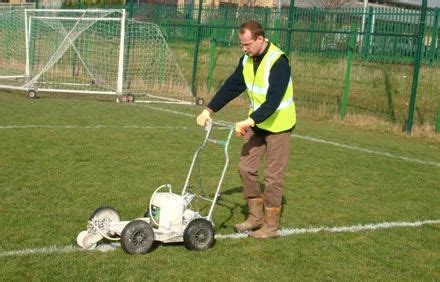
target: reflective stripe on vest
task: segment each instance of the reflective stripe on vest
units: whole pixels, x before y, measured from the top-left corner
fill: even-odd
[[[250,108],[249,115],[256,110],[266,101],[266,97],[269,86],[269,81],[270,71],[274,64],[284,53],[277,47],[273,44],[270,44],[269,49],[263,58],[255,74],[254,71],[253,60],[249,56],[245,55],[243,59],[243,74],[250,102]],[[296,121],[295,104],[293,98],[293,84],[291,78],[280,104],[272,115],[264,121],[257,124],[258,127],[275,133],[287,130],[293,127]]]

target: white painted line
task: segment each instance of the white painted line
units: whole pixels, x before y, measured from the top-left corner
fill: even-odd
[[[195,129],[198,127],[189,127],[179,126],[181,127],[173,126],[147,126],[129,125],[118,126],[116,125],[114,126],[102,125],[86,126],[68,125],[5,125],[0,127],[0,129],[27,129],[38,128],[61,129],[97,129],[116,128],[133,129],[131,128],[140,129],[179,129],[184,130]]]
[[[407,222],[386,222],[375,224],[356,225],[352,226],[330,227],[293,228],[286,228],[279,230],[278,234],[282,237],[301,234],[325,232],[335,233],[348,232],[353,232],[372,231],[382,229],[414,227],[419,227],[425,225],[429,225],[440,224],[440,220],[423,220],[425,221]],[[11,251],[4,251],[0,252],[0,257],[14,257],[25,256],[35,254],[60,254],[78,251],[85,251],[75,246],[66,246],[62,247],[52,246],[50,247],[36,248]],[[214,237],[219,240],[226,239],[236,239],[247,238],[248,234],[238,233],[232,234],[218,234]],[[104,252],[114,250],[120,246],[120,244],[114,242],[109,244],[101,244],[94,250]]]
[[[423,225],[427,225],[440,224],[440,220],[423,220],[425,221],[407,222],[386,222],[374,224],[356,225],[352,226],[332,227],[322,227],[300,228],[288,228],[282,229],[278,231],[278,235],[282,237],[286,236],[303,234],[310,233],[328,232],[332,233],[351,232],[373,231],[375,230],[382,229],[412,227],[418,227]],[[231,238],[244,238],[248,236],[247,234],[243,234],[235,233],[237,234],[219,235],[221,234],[216,235],[216,239]]]
[[[347,149],[364,153],[373,154],[402,160],[410,162],[414,162],[426,165],[431,165],[435,166],[440,167],[440,163],[438,162],[422,160],[414,158],[396,155],[386,152],[378,151],[350,145],[348,145],[336,142],[313,137],[295,134],[292,134],[292,137],[314,142],[319,143],[331,145]],[[187,113],[160,108],[161,107],[145,106],[151,109],[163,111],[172,113],[191,117],[195,117],[195,115],[189,114]],[[218,122],[227,124],[230,123],[222,120],[217,120]]]
[[[12,251],[8,251],[2,252],[0,253],[0,257],[14,257],[30,255],[35,254],[47,254],[58,253],[56,254],[68,253],[73,252],[78,250],[79,249],[73,246],[66,246],[62,247],[52,246],[50,247],[37,248],[31,249],[27,249]]]
[[[373,154],[383,156],[391,158],[400,159],[405,161],[414,162],[427,165],[431,165],[440,167],[440,163],[431,161],[422,160],[414,158],[406,157],[392,154],[388,152],[377,151],[350,145],[339,143],[333,141],[329,141],[322,139],[306,136],[296,134],[292,134],[292,137],[301,139],[318,143],[326,144],[331,145],[338,147],[347,149],[364,153]]]
[[[390,158],[399,159],[404,161],[440,167],[440,162],[425,160],[397,155],[387,152],[368,149],[327,140],[298,134],[292,134],[292,137],[312,142],[330,145],[346,149],[364,153],[382,156]],[[133,128],[138,129],[162,129],[183,130],[196,129],[199,127],[169,126],[139,126],[135,125],[115,126],[101,125],[87,126],[65,125],[2,125],[0,129],[16,129],[39,128],[67,129],[71,128],[76,129],[90,129],[113,128],[124,128],[129,129]],[[187,116],[192,118],[196,115],[187,113],[146,105],[142,105],[145,107],[156,110],[163,111],[179,115]],[[216,120],[217,125],[230,126],[232,123],[222,120]]]

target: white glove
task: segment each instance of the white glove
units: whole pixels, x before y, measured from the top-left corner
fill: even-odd
[[[198,125],[204,127],[205,127],[208,120],[211,120],[211,113],[208,109],[204,109],[201,114],[198,115],[196,120]]]
[[[237,137],[239,137],[245,135],[245,134],[249,128],[255,126],[255,123],[253,119],[251,118],[247,118],[247,119],[236,123],[235,126],[235,133]]]

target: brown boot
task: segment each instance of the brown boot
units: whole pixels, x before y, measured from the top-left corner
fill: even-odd
[[[256,231],[249,234],[251,237],[259,239],[263,239],[277,237],[277,231],[279,226],[281,207],[271,208],[267,208],[266,206],[265,210],[264,219],[264,223],[262,227]]]
[[[254,230],[259,228],[263,225],[264,219],[263,202],[263,198],[258,197],[260,198],[256,198],[248,199],[248,216],[246,220],[242,223],[236,224],[234,227],[237,232],[245,232]]]

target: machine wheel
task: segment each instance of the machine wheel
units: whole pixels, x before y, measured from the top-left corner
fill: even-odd
[[[27,95],[28,97],[33,99],[37,97],[37,94],[36,90],[32,89],[30,89],[27,93]]]
[[[91,250],[96,248],[97,244],[98,243],[91,243],[93,244],[88,243],[86,239],[88,234],[88,232],[87,231],[83,231],[79,233],[76,240],[77,240],[77,245],[86,250]]]
[[[130,102],[131,103],[135,101],[135,97],[131,94],[127,94],[126,96],[127,98],[127,102]]]
[[[106,235],[111,236],[116,235],[112,233],[114,232],[104,232],[106,231],[104,230],[104,226],[106,222],[116,222],[120,221],[120,216],[116,210],[113,207],[109,206],[104,206],[96,209],[93,212],[89,218],[89,221],[93,222],[100,230],[102,232],[106,233]]]
[[[128,101],[127,95],[120,95],[122,96],[118,96],[116,99],[116,102],[119,103],[124,103]]]
[[[184,236],[183,236],[185,247],[190,250],[204,250],[209,248],[213,245],[214,241],[214,231],[211,222],[205,219],[201,218],[197,218],[189,223],[184,232]]]
[[[154,240],[154,232],[151,226],[146,222],[142,220],[135,220],[130,222],[126,225],[122,231],[121,236],[121,245],[123,249],[126,253],[133,254],[144,254],[148,252],[151,248],[153,244]]]
[[[102,206],[104,207],[100,207],[94,210],[89,218],[89,220],[98,219],[96,220],[109,219],[109,221],[120,221],[120,217],[117,211],[113,207],[109,206]]]
[[[204,106],[204,99],[202,98],[197,98],[196,101],[196,105],[202,106],[203,104]]]

